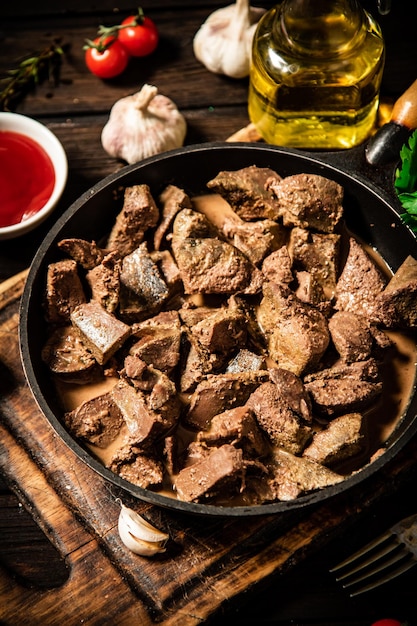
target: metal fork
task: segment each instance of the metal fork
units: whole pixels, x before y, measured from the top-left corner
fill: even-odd
[[[341,582],[343,587],[350,590],[350,597],[355,596],[375,588],[395,578],[417,564],[417,513],[402,520],[390,528],[383,534],[331,569],[329,573],[336,573],[336,581]]]

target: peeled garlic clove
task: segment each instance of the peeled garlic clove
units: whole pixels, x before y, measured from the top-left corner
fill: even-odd
[[[169,535],[152,526],[152,525],[134,511],[121,503],[121,509],[118,522],[118,529],[120,537],[126,547],[136,554],[144,556],[154,556],[155,554],[165,552],[165,546],[168,539]]]
[[[214,11],[201,26],[194,37],[193,46],[195,56],[208,69],[214,73],[223,74],[233,78],[242,78],[248,76],[250,67],[252,40],[260,17],[265,13],[265,9],[250,7],[249,0],[237,0],[236,3]]]
[[[110,156],[122,159],[128,163],[133,164],[153,155],[182,146],[184,142],[187,128],[185,119],[172,100],[160,94],[155,86],[145,84],[140,91],[135,94],[120,99],[112,107],[109,118],[101,133],[101,142],[104,149]]]

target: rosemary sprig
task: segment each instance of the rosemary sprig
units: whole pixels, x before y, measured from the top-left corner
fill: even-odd
[[[52,80],[56,83],[64,49],[60,45],[52,44],[38,53],[36,53],[22,60],[15,69],[12,69],[7,72],[5,77],[0,78],[0,110],[5,111],[10,111],[28,92],[32,90],[45,79]]]

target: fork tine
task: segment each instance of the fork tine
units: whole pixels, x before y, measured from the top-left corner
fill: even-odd
[[[392,537],[391,532],[386,532],[364,546],[359,550],[351,555],[328,571],[333,573],[343,568],[364,556],[366,554],[374,549]]]
[[[346,563],[345,567],[350,564],[358,562],[358,564],[350,568],[344,573],[343,573],[336,578],[337,581],[341,581],[352,576],[358,572],[368,569],[373,563],[375,566],[371,571],[376,573],[394,563],[405,556],[409,554],[408,551],[402,551],[398,554],[400,547],[398,543],[391,542],[387,545],[376,552],[362,552],[361,556],[365,556],[367,554],[371,554],[365,561],[359,558],[355,561],[349,560],[349,563]],[[391,559],[387,561],[383,558],[392,555]],[[343,569],[339,566],[337,571]]]
[[[417,562],[410,558],[410,559],[395,569],[385,575],[370,583],[357,589],[358,590],[351,591],[349,595],[352,597],[356,596],[376,588],[385,583],[390,581],[399,576],[417,564]],[[343,585],[344,588],[348,588],[348,587],[358,583],[362,579],[359,579],[348,584]]]

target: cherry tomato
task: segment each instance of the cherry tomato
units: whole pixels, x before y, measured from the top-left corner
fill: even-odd
[[[93,39],[93,46],[86,49],[85,56],[85,61],[88,68],[95,75],[103,79],[112,78],[122,73],[126,68],[130,57],[126,48],[120,43],[116,37],[110,36]]]
[[[122,21],[121,26],[125,27],[120,29],[118,36],[120,42],[128,51],[131,56],[140,57],[149,55],[156,49],[159,40],[159,36],[157,28],[154,22],[148,17],[141,15],[138,16],[132,15]]]

